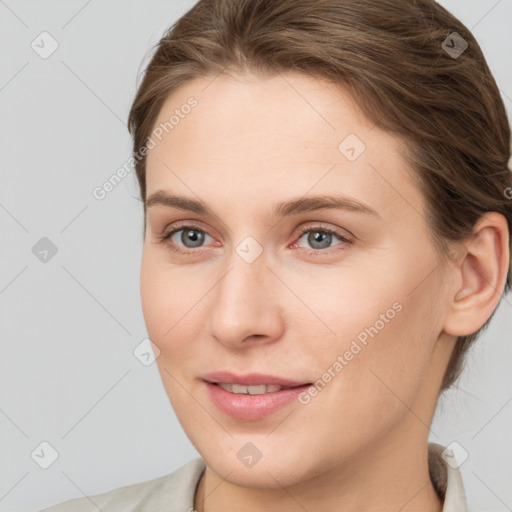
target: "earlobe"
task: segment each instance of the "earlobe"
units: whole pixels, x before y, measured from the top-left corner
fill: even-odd
[[[507,222],[504,216],[496,212],[489,212],[480,218],[475,226],[472,237],[464,243],[465,253],[456,264],[455,270],[458,274],[457,285],[444,326],[444,331],[455,336],[466,336],[479,330],[487,321],[497,306],[504,290],[509,263],[509,235]]]

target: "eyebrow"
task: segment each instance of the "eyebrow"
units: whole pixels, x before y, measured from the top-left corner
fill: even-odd
[[[344,196],[324,195],[316,195],[314,196],[308,196],[290,200],[274,205],[272,212],[274,217],[279,218],[295,214],[311,212],[321,209],[338,209],[367,214],[381,218],[377,211],[362,202]],[[157,191],[150,196],[146,202],[146,208],[150,208],[155,205],[161,205],[191,212],[205,216],[215,216],[202,201],[169,194],[163,191]]]

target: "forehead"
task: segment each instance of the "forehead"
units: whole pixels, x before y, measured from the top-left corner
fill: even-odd
[[[164,127],[163,139],[174,139],[175,143],[186,143],[189,149],[200,148],[211,155],[230,152],[235,156],[242,149],[263,160],[266,156],[258,149],[269,144],[280,146],[281,150],[287,160],[295,153],[297,157],[302,157],[299,147],[307,151],[337,150],[338,142],[344,131],[358,132],[359,138],[364,138],[366,133],[372,129],[373,124],[365,118],[347,93],[324,79],[309,77],[299,73],[283,73],[266,77],[250,74],[240,76],[222,75],[197,78],[174,91],[166,100],[153,127]],[[192,110],[186,106],[192,97],[198,103]],[[324,159],[333,160],[327,154]]]
[[[147,195],[162,189],[199,194],[208,197],[214,191],[229,199],[235,193],[248,200],[257,196],[282,200],[284,195],[304,195],[310,190],[316,193],[338,191],[373,203],[374,209],[386,209],[403,202],[422,207],[422,198],[409,176],[410,170],[402,154],[400,141],[376,127],[365,117],[347,92],[324,79],[309,77],[299,73],[282,73],[272,76],[245,75],[240,77],[224,75],[197,78],[174,91],[166,100],[154,124],[153,133],[159,129],[159,136],[152,137],[156,145],[147,156]]]

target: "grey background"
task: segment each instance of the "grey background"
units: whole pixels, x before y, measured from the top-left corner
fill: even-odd
[[[0,32],[2,55],[0,70],[1,132],[0,219],[2,230],[0,287],[1,335],[0,380],[0,512],[33,510],[74,497],[93,494],[167,474],[198,455],[183,432],[169,404],[155,365],[144,366],[132,352],[146,336],[139,295],[139,269],[142,247],[142,209],[133,172],[100,202],[91,193],[126,162],[132,146],[125,122],[143,60],[166,28],[195,3],[189,0],[29,1],[0,0]],[[470,455],[461,467],[471,510],[499,511],[512,510],[512,379],[512,298],[507,296],[488,331],[469,354],[467,367],[455,390],[448,392],[438,406],[430,440],[446,445],[456,440]],[[510,114],[512,107],[511,37],[512,1],[446,0],[441,2],[473,30],[486,55]],[[48,469],[42,469],[30,456],[43,440],[49,442],[60,455]],[[44,60],[30,46],[42,31],[48,31],[60,46],[51,56]],[[31,250],[45,236],[57,247],[57,253],[44,264]]]

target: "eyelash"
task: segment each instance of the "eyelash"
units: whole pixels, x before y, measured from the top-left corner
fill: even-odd
[[[157,236],[159,243],[164,243],[170,246],[173,251],[182,254],[190,254],[195,251],[203,249],[203,247],[196,249],[189,249],[185,250],[177,248],[175,244],[169,240],[173,235],[178,232],[185,229],[197,231],[208,234],[207,232],[196,225],[190,224],[173,225],[169,231],[160,236]],[[309,232],[318,232],[327,233],[336,237],[344,244],[352,244],[354,241],[342,235],[339,231],[329,228],[316,225],[309,225],[302,228],[302,229],[296,237],[297,241],[305,234]],[[323,249],[305,249],[306,254],[315,256],[328,253],[336,246]],[[343,248],[344,249],[336,249],[341,251],[347,249]]]

